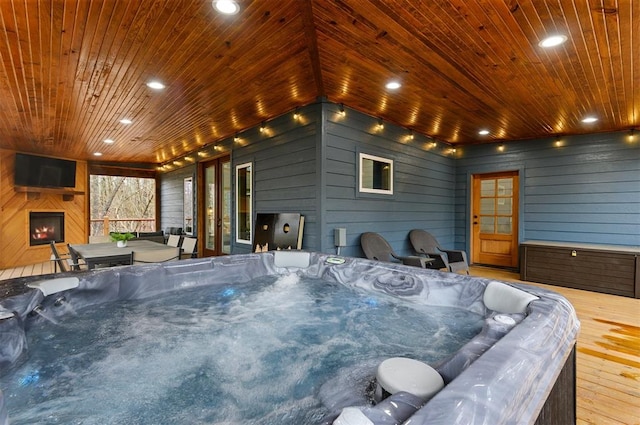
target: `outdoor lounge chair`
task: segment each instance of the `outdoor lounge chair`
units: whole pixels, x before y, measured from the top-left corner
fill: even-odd
[[[434,236],[424,230],[418,229],[414,229],[409,233],[409,238],[415,252],[419,254],[422,254],[434,259],[427,267],[438,269],[446,268],[449,272],[457,272],[462,270],[469,274],[469,269],[466,252],[462,250],[447,250],[440,247],[438,242]]]
[[[426,268],[427,263],[433,260],[424,257],[414,256],[403,257],[394,253],[393,250],[387,241],[379,234],[372,232],[366,232],[361,235],[360,243],[367,259],[388,262],[394,262],[394,259],[399,261],[406,265],[416,266]]]

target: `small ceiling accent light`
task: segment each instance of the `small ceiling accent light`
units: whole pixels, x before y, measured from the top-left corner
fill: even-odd
[[[132,120],[124,118],[118,121],[120,122],[120,123],[125,125],[129,125],[132,124]]]
[[[99,156],[97,157],[104,155],[100,152],[94,152],[93,156],[94,155],[95,156]]]
[[[240,140],[238,133],[236,133],[233,140],[234,140],[235,143],[238,143]]]
[[[628,141],[630,142],[634,142],[636,138],[635,132],[635,128],[634,130],[633,128],[629,130],[628,137]]]
[[[113,144],[114,142],[114,140],[110,139],[106,139],[105,138],[104,143],[109,144]]]
[[[497,151],[503,152],[505,148],[503,143],[499,144],[497,149],[499,150]]]
[[[545,48],[554,47],[559,45],[562,44],[567,41],[567,36],[561,34],[557,34],[555,35],[549,36],[542,40],[538,43],[539,46]]]
[[[262,122],[259,128],[259,130],[261,133],[265,132],[266,128],[265,124],[266,123]]]
[[[341,116],[345,116],[346,114],[346,113],[345,109],[344,104],[341,103],[339,106],[339,112]]]
[[[412,130],[409,130],[408,139],[410,140],[414,140],[414,134]]]
[[[598,119],[598,118],[594,116],[588,116],[583,119],[582,120],[583,123],[593,123],[599,120]]]
[[[396,90],[400,88],[401,87],[401,83],[397,81],[393,80],[394,81],[388,81],[390,82],[386,83],[386,88],[390,90]]]
[[[477,134],[482,135],[488,135],[490,134],[489,130],[485,129],[483,129],[477,132],[479,133]]]
[[[561,147],[562,145],[562,140],[560,136],[556,137],[554,144],[557,147]]]
[[[229,15],[233,15],[239,12],[240,8],[237,2],[233,0],[212,0],[212,4],[215,9],[221,13]]]
[[[378,129],[378,130],[382,130],[384,128],[384,124],[382,119],[380,118],[379,117],[377,125]]]
[[[300,116],[299,111],[298,113],[298,108],[296,108],[293,115],[294,120],[299,120]]]
[[[166,86],[162,83],[158,81],[154,80],[147,83],[147,86],[152,89],[157,90],[161,90],[165,88]]]

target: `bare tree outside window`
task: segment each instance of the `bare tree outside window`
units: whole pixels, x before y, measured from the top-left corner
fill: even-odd
[[[142,232],[155,231],[156,222],[155,199],[155,180],[150,178],[143,178],[97,175],[90,175],[90,186],[91,236],[107,234],[111,232]],[[108,227],[105,232],[105,225]]]

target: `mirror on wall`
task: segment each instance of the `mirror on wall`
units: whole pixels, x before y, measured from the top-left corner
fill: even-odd
[[[194,223],[193,212],[194,210],[193,205],[194,201],[193,192],[193,177],[184,178],[184,187],[183,210],[184,214],[183,227],[185,234],[189,235],[193,235],[193,227]]]
[[[251,244],[252,214],[252,163],[244,163],[236,166],[236,242],[241,243]]]

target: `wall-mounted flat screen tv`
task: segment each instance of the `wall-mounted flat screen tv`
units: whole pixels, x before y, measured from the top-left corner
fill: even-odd
[[[75,188],[76,166],[76,161],[65,160],[20,153],[16,153],[15,162],[14,185],[19,186],[54,188]]]

